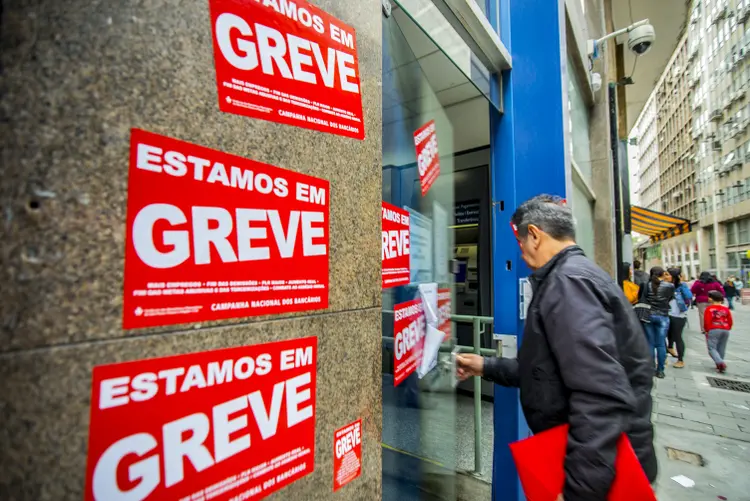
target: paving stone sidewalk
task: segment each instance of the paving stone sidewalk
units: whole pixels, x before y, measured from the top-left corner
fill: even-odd
[[[750,403],[750,393],[712,387],[707,377],[715,377],[745,382],[750,389],[750,306],[738,306],[734,313],[735,327],[728,342],[726,362],[729,370],[724,376],[716,373],[714,363],[708,355],[704,338],[698,327],[697,310],[691,310],[684,337],[687,347],[685,361],[687,366],[681,370],[671,366],[676,360],[670,356],[665,379],[655,379],[653,421],[655,429],[655,444],[659,461],[660,473],[657,485],[657,493],[660,501],[696,501],[724,499],[731,501],[750,501]],[[695,487],[685,488],[670,478],[682,474],[695,482]],[[684,455],[676,450],[698,455]]]

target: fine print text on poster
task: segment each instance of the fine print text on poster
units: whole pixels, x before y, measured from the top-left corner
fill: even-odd
[[[425,195],[438,177],[440,173],[439,155],[436,130],[434,120],[431,120],[414,132],[414,141],[416,152],[418,169],[420,177],[422,195]]]
[[[220,111],[361,139],[365,137],[355,30],[304,0],[257,1],[210,0],[210,7],[219,105]]]
[[[123,327],[127,329],[328,308],[329,185],[326,181],[174,139],[135,129],[131,132],[123,311]]]
[[[362,451],[361,447],[362,437],[362,423],[360,418],[358,420],[335,431],[334,436],[334,484],[333,491],[336,491],[353,480],[360,476],[362,467]]]
[[[394,310],[394,386],[398,386],[404,379],[414,372],[421,362],[426,328],[425,317],[421,298],[395,305]]]
[[[261,499],[312,472],[314,466],[317,338],[309,337],[278,342],[99,366],[93,370],[85,501],[107,501],[117,499],[143,500],[216,501]]]
[[[410,280],[410,272],[409,268],[410,254],[409,213],[390,204],[382,202],[382,283],[382,289],[408,284]]]

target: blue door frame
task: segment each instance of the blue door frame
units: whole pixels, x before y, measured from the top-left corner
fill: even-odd
[[[523,337],[523,322],[519,316],[518,280],[528,276],[530,271],[521,258],[518,246],[510,227],[510,218],[518,204],[538,194],[547,193],[566,197],[566,158],[567,90],[564,0],[487,0],[488,18],[512,56],[513,69],[493,78],[502,78],[503,116],[490,109],[491,186],[493,225],[492,234],[495,334],[516,334],[520,345]],[[518,400],[518,390],[494,386],[494,434],[492,500],[496,501],[525,500],[507,443],[529,436],[529,432]],[[496,93],[499,87],[496,79],[494,87]]]

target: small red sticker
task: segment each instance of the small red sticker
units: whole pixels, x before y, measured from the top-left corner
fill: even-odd
[[[361,419],[358,420],[335,431],[334,436],[334,466],[333,491],[336,491],[361,475],[362,465],[362,454],[361,450],[362,434],[362,426]]]
[[[220,111],[361,139],[365,137],[355,30],[327,13],[303,0],[260,1],[242,0],[209,0],[219,104]]]
[[[409,284],[410,280],[410,238],[409,227],[410,221],[408,212],[386,202],[382,202],[382,250],[381,254],[382,260],[382,289]]]
[[[421,191],[422,195],[425,195],[438,177],[440,173],[439,155],[435,123],[433,119],[414,132],[414,142],[416,151],[418,171],[420,175]]]

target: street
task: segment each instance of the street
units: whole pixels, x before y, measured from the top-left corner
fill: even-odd
[[[665,379],[655,379],[653,420],[655,431],[655,442],[660,470],[656,492],[660,501],[689,501],[725,499],[731,501],[750,501],[750,477],[746,474],[750,469],[750,305],[738,305],[734,311],[734,327],[728,344],[726,359],[728,370],[726,374],[717,375],[713,361],[708,355],[704,336],[699,331],[697,309],[691,309],[684,337],[686,344],[685,369],[672,368],[676,359],[669,356]],[[713,388],[706,377],[713,377],[744,382],[744,391]],[[694,487],[686,487],[672,478],[682,476],[690,480],[680,479],[687,485],[694,481]]]

